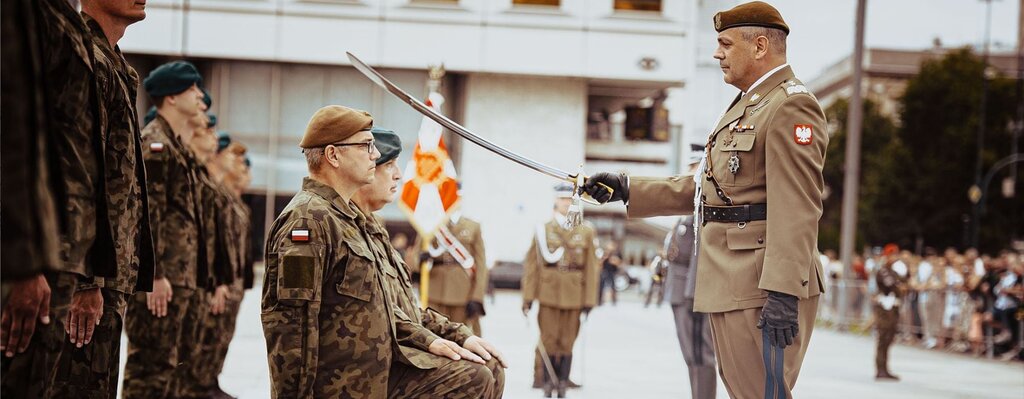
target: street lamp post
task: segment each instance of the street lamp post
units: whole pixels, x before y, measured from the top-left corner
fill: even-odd
[[[975,168],[975,174],[974,185],[971,189],[970,197],[973,203],[972,210],[971,247],[977,248],[979,243],[981,209],[976,192],[981,184],[983,169],[984,140],[986,127],[987,101],[989,85],[989,49],[991,25],[991,18],[992,0],[980,0],[986,3],[986,24],[983,48],[983,61],[984,69],[982,75],[982,92],[980,108],[980,112],[977,135],[977,158]]]

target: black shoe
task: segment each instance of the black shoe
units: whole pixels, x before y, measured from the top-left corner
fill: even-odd
[[[897,376],[887,371],[883,371],[876,374],[875,380],[878,381],[891,381],[895,382],[900,380],[901,379]]]

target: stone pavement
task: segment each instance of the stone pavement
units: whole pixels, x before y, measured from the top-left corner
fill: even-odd
[[[895,345],[891,355],[892,369],[904,379],[898,383],[876,383],[873,379],[873,341],[871,337],[849,335],[820,328],[815,331],[794,396],[798,398],[958,398],[1024,399],[1024,364],[1001,362]],[[597,308],[583,327],[577,343],[572,379],[584,385],[583,389],[569,390],[569,398],[689,398],[687,375],[675,335],[669,306],[644,308],[638,294],[628,292],[620,295],[619,305]],[[519,311],[521,301],[518,291],[498,291],[494,302],[486,302],[488,315],[482,321],[483,336],[499,347],[510,361],[512,367],[507,370],[506,398],[541,398],[541,390],[531,390],[533,349],[538,336],[535,320],[528,322]],[[259,286],[245,296],[235,340],[229,352],[221,382],[226,391],[246,399],[270,397],[265,345],[259,317]],[[720,386],[718,398],[728,398],[724,387]]]

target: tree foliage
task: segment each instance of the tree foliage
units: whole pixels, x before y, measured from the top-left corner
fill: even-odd
[[[858,244],[878,245],[893,242],[912,248],[920,246],[965,248],[966,242],[966,223],[972,211],[967,191],[974,183],[985,63],[967,49],[952,51],[943,58],[924,62],[917,76],[909,80],[900,101],[902,106],[898,125],[878,112],[878,107],[869,101],[865,102],[862,135],[862,168],[858,209]],[[838,248],[846,139],[847,101],[839,101],[825,111],[834,131],[828,152],[824,179],[832,192],[825,202],[821,233],[822,248]],[[983,171],[987,172],[998,160],[1012,154],[1012,132],[1007,124],[1015,118],[1018,98],[1014,79],[996,75],[988,83]],[[987,192],[987,211],[982,219],[979,247],[984,251],[993,252],[1007,247],[1014,228],[1014,210],[1024,209],[1024,194],[1010,199],[1002,197],[999,183],[1010,169],[999,172]],[[1024,189],[1022,176],[1018,176],[1017,189]]]

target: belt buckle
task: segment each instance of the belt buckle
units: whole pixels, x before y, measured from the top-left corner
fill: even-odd
[[[747,226],[747,222],[739,222],[738,221],[737,226],[739,229],[743,229]]]

